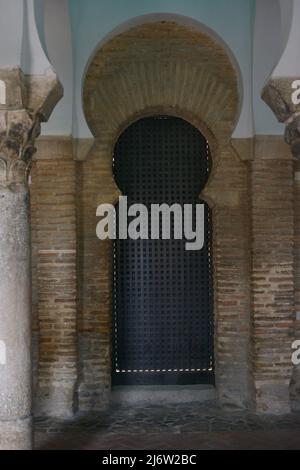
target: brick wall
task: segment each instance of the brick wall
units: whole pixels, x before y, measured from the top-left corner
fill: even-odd
[[[76,221],[75,198],[75,164],[72,151],[72,143],[70,139],[43,139],[38,142],[38,149],[33,165],[31,190],[32,212],[33,276],[34,335],[38,340],[38,348],[36,340],[35,357],[39,359],[36,368],[38,381],[36,407],[38,414],[70,415],[73,413],[75,384],[77,379],[77,349],[76,326],[77,321],[76,288]]]
[[[289,410],[289,383],[291,375],[291,343],[299,334],[299,322],[295,323],[295,309],[298,305],[297,217],[295,223],[295,252],[294,247],[294,200],[297,215],[297,186],[293,181],[293,162],[288,148],[277,138],[257,138],[254,161],[247,160],[246,155],[238,156],[226,140],[214,149],[217,166],[203,194],[213,209],[216,348],[216,375],[219,398],[223,404],[233,406],[251,406],[256,400],[259,411],[283,412]],[[36,379],[39,383],[36,404],[38,413],[67,415],[72,413],[78,391],[79,409],[84,410],[100,409],[108,403],[110,390],[111,306],[111,277],[112,263],[111,242],[100,242],[96,236],[96,207],[102,202],[116,202],[119,192],[112,177],[111,160],[111,135],[107,133],[107,140],[97,141],[86,162],[73,161],[71,142],[58,140],[49,142],[41,141],[33,167],[31,191],[32,212],[33,272],[33,327],[36,340]],[[77,210],[77,228],[75,216]]]
[[[213,203],[214,258],[215,274],[215,310],[216,374],[217,386],[220,401],[225,405],[242,407],[249,406],[253,403],[253,388],[251,384],[250,335],[251,300],[250,295],[250,234],[251,226],[249,184],[249,162],[242,161],[226,141],[221,142],[222,157],[205,193]]]
[[[158,23],[139,26],[112,39],[97,52],[87,73],[84,89],[84,102],[88,121],[97,138],[97,146],[86,162],[82,164],[83,184],[81,210],[84,222],[82,228],[85,238],[82,264],[84,273],[82,311],[81,349],[84,353],[79,400],[85,408],[97,401],[99,390],[109,390],[110,377],[111,265],[110,247],[94,238],[96,206],[101,202],[112,202],[117,193],[111,172],[113,147],[119,134],[129,123],[142,116],[154,114],[168,114],[182,117],[197,127],[207,138],[211,147],[214,162],[213,177],[207,190],[207,197],[212,201],[213,211],[216,297],[216,322],[217,326],[216,345],[219,395],[223,402],[241,406],[249,402],[249,365],[250,283],[248,258],[250,227],[248,217],[248,166],[240,161],[228,143],[239,107],[238,98],[238,87],[236,73],[223,49],[203,33],[172,23]],[[241,262],[235,267],[232,253]],[[102,363],[94,357],[102,352]],[[223,284],[228,281],[230,275],[231,286]]]
[[[86,162],[77,163],[77,179],[78,197],[77,201],[78,221],[78,275],[79,297],[78,321],[79,361],[79,406],[82,411],[102,408],[108,402],[111,376],[110,361],[112,309],[111,305],[112,297],[112,262],[111,241],[100,242],[96,236],[96,209],[100,203],[115,203],[119,193],[113,179],[110,154],[104,144],[96,143]]]
[[[223,142],[222,151],[222,159],[204,195],[212,205],[213,213],[215,284],[215,305],[217,373],[217,382],[220,400],[225,404],[237,406],[246,406],[253,400],[251,382],[249,345],[250,337],[250,246],[249,165],[240,160],[228,143]],[[111,300],[112,260],[111,243],[97,240],[95,230],[97,222],[96,209],[101,202],[115,202],[119,193],[112,176],[110,147],[96,142],[94,148],[86,162],[78,163],[78,189],[80,193],[78,202],[79,256],[79,337],[80,365],[79,398],[80,410],[87,410],[98,408],[106,404],[109,398],[111,370],[110,350],[111,346],[111,325],[112,313]]]
[[[173,23],[158,23],[135,28],[112,39],[95,56],[88,71],[84,89],[85,111],[96,138],[95,145],[85,161],[75,163],[71,140],[60,138],[40,141],[32,172],[33,295],[34,335],[36,339],[37,413],[70,415],[77,406],[82,412],[102,409],[109,402],[111,373],[112,261],[111,242],[100,242],[96,236],[96,209],[99,203],[115,203],[119,194],[112,174],[112,161],[114,145],[121,131],[135,119],[152,114],[170,114],[188,120],[205,135],[210,145],[213,159],[213,170],[204,194],[213,211],[213,253],[214,257],[216,382],[220,403],[230,407],[256,407],[259,412],[284,412],[289,410],[289,382],[291,378],[291,344],[295,334],[295,291],[297,306],[299,294],[298,252],[293,252],[299,243],[296,217],[296,239],[294,239],[294,199],[298,200],[293,178],[293,164],[288,147],[278,138],[259,137],[255,142],[248,139],[235,141],[235,151],[229,142],[239,109],[239,97],[236,73],[223,49],[204,34]]]
[[[289,386],[291,378],[292,363],[291,358],[291,346],[294,336],[294,203],[293,162],[289,148],[280,138],[261,138],[256,139],[255,158],[252,165],[251,183],[252,203],[253,270],[252,274],[253,298],[253,356],[257,409],[263,412],[288,412],[290,408]]]

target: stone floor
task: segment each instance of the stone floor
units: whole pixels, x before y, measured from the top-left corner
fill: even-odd
[[[281,417],[259,416],[237,412],[226,413],[217,407],[214,403],[198,404],[193,403],[168,406],[153,406],[141,407],[116,406],[100,414],[90,416],[78,415],[73,419],[62,421],[45,418],[35,418],[35,449],[55,449],[129,450],[166,450],[171,449],[180,450],[229,449],[300,449],[300,413]]]

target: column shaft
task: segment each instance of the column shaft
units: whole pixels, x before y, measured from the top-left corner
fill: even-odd
[[[14,449],[23,450],[32,448],[31,411],[31,356],[30,352],[31,332],[31,299],[30,246],[29,215],[29,196],[26,187],[20,185],[20,187],[8,188],[0,187],[0,326],[0,449]]]
[[[295,331],[294,340],[300,340],[300,163],[298,160],[295,164],[295,199],[294,203],[295,225],[295,315],[296,319],[295,324]],[[300,409],[300,365],[294,366],[291,387],[291,404],[293,409],[299,411]]]

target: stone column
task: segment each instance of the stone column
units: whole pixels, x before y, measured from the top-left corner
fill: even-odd
[[[294,264],[295,262],[295,319],[294,340],[300,340],[300,117],[298,114],[294,114],[288,121],[285,134],[285,140],[291,147],[292,153],[295,159],[294,168],[294,193],[295,237]],[[291,384],[291,405],[293,410],[300,411],[300,366],[294,365]]]
[[[279,122],[285,124],[285,141],[290,146],[293,163],[292,169],[294,178],[287,181],[287,184],[282,186],[282,199],[286,201],[290,198],[292,190],[293,200],[293,215],[294,223],[292,227],[293,233],[293,267],[293,302],[288,321],[285,325],[286,331],[285,340],[285,345],[282,350],[282,357],[286,357],[286,395],[290,400],[290,404],[292,408],[299,408],[300,404],[300,378],[299,367],[293,367],[292,362],[292,345],[300,330],[299,325],[299,313],[297,313],[297,309],[300,286],[299,285],[299,262],[300,258],[299,251],[299,205],[299,184],[298,180],[299,174],[297,170],[300,160],[300,104],[294,99],[295,95],[295,86],[299,78],[295,76],[288,76],[286,77],[277,77],[271,78],[263,90],[262,95],[263,99],[273,111]],[[291,262],[291,256],[289,256],[289,262]]]
[[[295,179],[294,196],[295,218],[295,304],[296,318],[295,339],[300,341],[300,159],[295,162]],[[295,410],[300,411],[300,366],[294,366],[293,375],[291,385],[291,401],[292,409]]]
[[[0,450],[9,449],[25,450],[32,448],[32,396],[31,331],[31,291],[29,201],[28,178],[34,146],[34,142],[40,131],[40,121],[47,117],[43,112],[43,106],[46,102],[47,111],[51,108],[50,101],[54,105],[61,96],[61,88],[55,77],[40,78],[35,80],[30,77],[25,77],[19,69],[2,73],[8,93],[5,97],[5,101],[0,108]]]
[[[0,360],[0,417],[1,421],[0,444],[0,449],[29,449],[32,444],[31,421],[31,358],[30,351],[31,335],[30,314],[31,310],[30,267],[29,203],[29,195],[26,177],[29,167],[33,148],[29,145],[23,149],[23,142],[33,129],[35,125],[25,111],[19,112],[1,112],[0,172],[0,324],[1,355]]]

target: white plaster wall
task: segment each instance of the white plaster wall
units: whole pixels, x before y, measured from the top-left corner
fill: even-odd
[[[91,136],[90,132],[86,124],[82,108],[82,83],[87,64],[91,56],[99,44],[114,31],[125,25],[129,25],[145,19],[145,15],[159,14],[163,20],[164,16],[172,15],[185,20],[189,18],[200,26],[204,25],[216,33],[232,52],[239,66],[243,80],[243,100],[240,118],[234,136],[239,137],[247,137],[253,135],[252,94],[252,50],[253,0],[204,0],[200,1],[190,0],[134,0],[127,2],[120,0],[113,0],[109,2],[102,0],[70,0],[74,64],[74,95],[75,99],[74,106],[73,136],[85,138]]]
[[[294,5],[294,0],[279,0],[280,7],[281,21],[281,34],[282,42],[280,54],[281,57],[287,45],[288,39],[290,34],[292,22],[293,21]]]
[[[284,48],[282,34],[282,26],[281,9],[279,0],[257,0],[256,5],[256,9],[253,44],[253,99],[254,121],[255,134],[283,134],[283,125],[278,123],[275,116],[271,110],[261,98],[261,93],[264,86],[278,62]]]
[[[68,135],[73,132],[74,137],[91,137],[90,132],[86,124],[82,106],[82,84],[87,64],[96,48],[113,35],[139,22],[153,19],[173,17],[184,23],[189,21],[200,28],[207,27],[226,44],[235,60],[241,75],[243,98],[241,112],[234,135],[236,137],[247,137],[253,135],[253,118],[252,107],[254,112],[254,132],[258,134],[283,134],[283,126],[277,122],[273,114],[260,97],[262,88],[270,76],[285,76],[300,77],[300,0],[256,0],[256,11],[252,46],[251,20],[253,0],[243,0],[243,6],[239,0],[210,0],[199,2],[192,0],[181,2],[177,0],[135,0],[127,4],[120,0],[112,0],[108,3],[102,0],[0,0],[0,69],[21,66],[24,72],[30,74],[44,74],[49,70],[52,64],[64,86],[65,96],[55,110],[49,122],[43,126],[43,134]]]
[[[282,36],[285,35],[286,45],[281,58],[272,75],[274,77],[279,77],[283,76],[290,77],[300,77],[300,4],[300,0],[281,0],[281,11],[283,24],[282,27]]]
[[[35,0],[0,0],[0,69],[21,67],[25,74],[30,74],[39,75],[47,73],[51,67],[42,46],[36,24],[35,11]]]
[[[20,66],[21,58],[22,41],[23,31],[23,0],[0,0],[0,68],[12,68]]]
[[[176,0],[136,0],[126,4],[120,0],[112,0],[108,3],[102,0],[0,0],[0,68],[21,66],[25,73],[40,74],[46,73],[52,63],[64,87],[66,94],[54,112],[49,122],[43,126],[43,134],[68,135],[73,133],[74,137],[91,137],[90,132],[86,124],[82,107],[82,87],[85,70],[90,59],[98,46],[113,35],[147,18],[150,22],[154,11],[159,18],[177,17],[180,22],[190,22],[209,29],[227,45],[241,74],[242,80],[243,102],[240,116],[234,135],[236,137],[247,137],[253,135],[253,107],[254,113],[254,131],[259,134],[283,134],[283,126],[278,123],[270,110],[260,97],[262,88],[273,71],[273,76],[300,76],[300,56],[299,52],[300,36],[300,0],[256,0],[256,13],[254,31],[250,31],[252,27],[253,4],[252,0],[233,0],[182,1]]]
[[[64,88],[64,96],[54,110],[48,123],[42,125],[42,133],[45,135],[71,135],[72,131],[73,111],[73,71],[72,50],[71,29],[70,25],[69,4],[68,0],[44,0],[44,26],[43,34],[49,59],[54,68],[57,72],[60,80]]]
[[[256,15],[254,33],[253,74],[253,90],[254,122],[256,134],[278,134],[283,135],[284,131],[284,125],[277,122],[275,116],[261,98],[261,92],[264,86],[271,77],[300,77],[300,32],[299,28],[300,20],[300,0],[256,0]]]
[[[23,7],[24,7],[23,14],[23,35],[22,44],[21,67],[25,74],[42,75],[47,73],[51,68],[51,67],[40,40],[39,34],[36,22],[35,9],[35,0],[24,0]],[[12,0],[13,3],[16,0]]]

